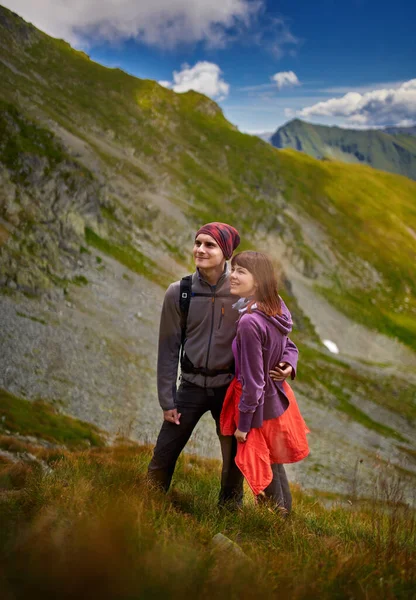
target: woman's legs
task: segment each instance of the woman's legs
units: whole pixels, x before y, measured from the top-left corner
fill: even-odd
[[[292,498],[288,481],[284,467],[282,464],[272,464],[271,466],[273,474],[273,480],[264,491],[265,497],[272,501],[278,507],[284,509],[289,513],[292,507]]]

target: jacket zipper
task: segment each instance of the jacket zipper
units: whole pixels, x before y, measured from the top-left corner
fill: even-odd
[[[218,327],[218,331],[221,327],[224,315],[225,310],[224,307],[224,303],[222,303],[221,308],[221,314]]]
[[[212,307],[211,322],[211,326],[209,340],[208,346],[206,363],[205,368],[208,369],[209,356],[212,338],[214,323],[214,318],[215,300],[215,296],[216,292],[214,291],[212,298]],[[205,377],[205,388],[206,386],[206,375]],[[211,289],[212,291],[212,286]]]

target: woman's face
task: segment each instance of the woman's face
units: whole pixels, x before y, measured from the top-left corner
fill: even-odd
[[[253,297],[256,291],[256,283],[254,278],[252,274],[245,268],[236,264],[232,266],[230,278],[230,289],[232,294],[237,295],[244,298]]]
[[[218,267],[225,262],[224,254],[214,238],[207,234],[201,234],[196,237],[193,249],[193,254],[196,267],[203,269],[212,269]]]

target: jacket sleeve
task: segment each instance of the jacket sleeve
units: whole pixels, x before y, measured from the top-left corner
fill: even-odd
[[[254,413],[258,405],[262,403],[264,398],[265,381],[261,333],[256,323],[248,315],[242,317],[238,325],[237,336],[237,350],[242,388],[242,393],[239,405],[239,421],[238,430],[245,432],[250,431]]]
[[[290,338],[287,338],[286,345],[280,362],[284,362],[289,364],[292,368],[291,379],[294,380],[296,376],[296,373],[299,353],[298,348]]]
[[[181,333],[179,299],[179,289],[177,283],[169,286],[164,299],[160,322],[158,350],[157,375],[157,379],[158,397],[160,405],[163,410],[169,410],[175,408],[176,388],[180,347],[181,341]]]

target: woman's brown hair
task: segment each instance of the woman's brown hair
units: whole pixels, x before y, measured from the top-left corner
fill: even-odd
[[[252,251],[244,251],[237,254],[231,259],[231,267],[239,266],[248,270],[252,275],[257,285],[255,299],[249,304],[248,309],[249,313],[252,304],[256,302],[258,308],[266,314],[272,316],[281,314],[281,300],[278,293],[278,286],[276,274],[271,259],[264,253]]]

